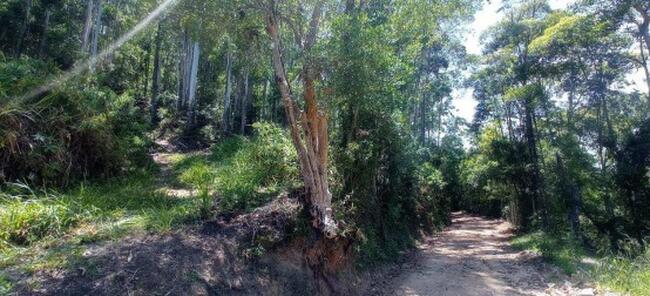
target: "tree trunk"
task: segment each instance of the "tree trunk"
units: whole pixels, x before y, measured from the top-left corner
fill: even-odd
[[[241,121],[241,99],[243,92],[243,84],[244,74],[240,73],[239,77],[234,76],[234,89],[232,107],[232,115],[230,123],[229,122],[232,132],[234,133],[238,132],[238,126],[236,122]]]
[[[200,52],[199,42],[194,42],[191,48],[191,60],[189,74],[188,102],[187,104],[188,110],[188,118],[187,120],[188,128],[191,129],[195,126],[196,120],[196,116],[195,112],[196,106],[196,94],[198,83],[198,64]]]
[[[45,56],[45,52],[47,44],[47,37],[49,29],[50,24],[50,20],[52,12],[52,9],[48,7],[45,12],[44,20],[43,25],[43,29],[39,45],[38,56],[42,58],[46,57]]]
[[[556,153],[556,164],[562,187],[563,185],[562,191],[565,192],[565,198],[568,198],[569,208],[567,217],[571,225],[572,232],[575,238],[581,238],[581,231],[579,217],[581,204],[582,204],[580,191],[579,187],[569,176],[565,165],[559,153]]]
[[[643,66],[645,77],[646,75],[646,85],[648,89],[647,98],[648,109],[650,112],[650,71],[648,67],[648,58],[645,53],[644,50],[644,46],[642,41],[640,39],[640,43],[639,45],[640,49],[641,63],[642,68]],[[650,47],[648,47],[649,52],[650,51]]]
[[[187,60],[189,43],[187,33],[184,31],[181,35],[181,42],[179,59],[178,92],[177,109],[178,115],[184,109],[186,101],[187,90],[189,81],[188,80],[188,58]]]
[[[272,105],[270,101],[269,103],[269,92],[268,94],[270,81],[267,79],[264,81],[263,92],[264,111],[261,116],[264,120],[268,121],[272,121]]]
[[[84,52],[88,52],[89,48],[90,33],[92,25],[92,17],[94,8],[94,4],[93,0],[88,0],[87,3],[82,33],[81,40],[82,41],[81,46],[81,51]]]
[[[539,163],[538,159],[535,129],[533,123],[533,109],[528,99],[524,104],[525,118],[525,132],[527,141],[527,145],[531,164],[532,165],[531,180],[531,185],[532,199],[534,204],[541,205],[540,183],[540,178]],[[546,215],[543,215],[543,222],[545,227],[549,225],[546,224]],[[529,225],[527,220],[523,225],[526,229]],[[545,210],[542,204],[542,210]],[[524,217],[527,219],[531,217]]]
[[[642,18],[642,22],[637,24],[639,32],[639,36],[645,41],[647,50],[650,50],[650,15],[648,11],[642,6],[639,4],[633,6],[641,16]]]
[[[18,57],[22,54],[24,44],[27,34],[31,17],[32,0],[25,0],[25,12],[24,16],[23,21],[19,30],[18,35],[15,51],[15,56]]]
[[[240,134],[243,135],[245,134],[247,122],[247,116],[249,100],[249,91],[250,93],[249,84],[249,74],[248,70],[245,70],[243,85],[244,90],[243,95],[241,99],[241,111]]]
[[[142,92],[142,99],[143,101],[148,97],[149,81],[149,73],[151,54],[151,40],[147,40],[147,44],[143,53],[144,55],[143,59],[142,74],[143,83],[142,86],[143,91]],[[147,105],[143,102],[142,106]]]
[[[293,144],[297,151],[301,172],[306,190],[305,206],[309,209],[312,219],[312,225],[327,237],[332,239],[338,235],[338,226],[333,217],[327,174],[328,160],[328,131],[327,116],[323,110],[318,110],[314,85],[314,80],[316,76],[308,60],[304,62],[302,73],[305,109],[303,112],[294,101],[294,95],[287,79],[280,47],[279,25],[276,18],[275,7],[271,7],[267,10],[266,21],[266,28],[272,42],[272,62],[277,84],[280,91],[288,123]],[[310,24],[311,31],[303,44],[300,39],[295,41],[303,45],[303,50],[308,51],[314,43],[318,28],[321,3],[315,5]]]
[[[229,50],[226,53],[226,85],[224,97],[224,108],[222,116],[222,125],[223,133],[227,135],[230,133],[231,102],[232,82],[232,55]]]
[[[103,9],[101,0],[97,0],[96,10],[93,28],[92,39],[92,45],[91,54],[94,58],[97,54],[99,43],[99,37],[101,33],[102,28],[102,24],[101,20],[103,12]]]
[[[427,96],[423,94],[421,96],[419,112],[419,136],[420,142],[422,145],[426,144],[426,113],[428,107],[427,100],[426,101]]]
[[[154,64],[152,82],[151,106],[150,108],[152,125],[155,127],[158,123],[158,96],[160,91],[161,73],[161,65],[160,52],[162,44],[162,35],[163,33],[162,20],[158,25],[155,42],[154,60]]]

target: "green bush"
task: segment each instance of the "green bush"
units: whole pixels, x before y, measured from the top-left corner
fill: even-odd
[[[199,156],[187,157],[174,165],[180,176],[180,180],[196,189],[205,207],[212,207],[212,198],[209,193],[214,190],[221,198],[220,210],[225,212],[244,211],[259,206],[281,192],[287,190],[296,185],[299,180],[298,168],[296,154],[288,135],[279,127],[266,123],[255,123],[253,126],[255,130],[255,136],[251,139],[236,136],[224,140],[212,148],[212,153],[206,158]]]
[[[213,169],[206,164],[201,163],[191,167],[180,175],[181,181],[194,187],[198,192],[198,196],[201,203],[201,214],[206,217],[213,205],[213,199],[210,191],[213,190],[216,176]]]
[[[595,271],[596,277],[601,285],[614,290],[635,295],[650,295],[650,251],[646,250],[646,254],[633,258],[615,256],[607,258],[597,267]]]
[[[254,123],[256,135],[251,141],[239,140],[242,145],[239,150],[226,159],[224,165],[219,167],[217,171],[216,186],[223,199],[222,205],[225,210],[243,210],[258,206],[288,187],[293,185],[298,178],[297,161],[295,151],[287,135],[282,129],[267,123]],[[217,147],[216,152],[220,154],[228,154],[230,147]]]
[[[568,236],[564,237],[560,237],[556,235],[551,235],[538,231],[532,233],[516,237],[512,243],[515,248],[522,250],[530,250],[540,254],[545,259],[562,269],[566,274],[575,274],[582,258],[585,254],[580,244]]]
[[[118,96],[109,89],[94,86],[89,82],[85,88],[64,85],[44,95],[33,98],[20,99],[23,95],[33,88],[44,83],[47,73],[56,73],[55,68],[47,64],[26,58],[0,63],[0,160],[0,182],[25,182],[30,184],[63,186],[71,184],[75,179],[103,177],[115,175],[127,166],[142,167],[148,164],[147,149],[150,143],[142,136],[147,127],[144,120],[143,113],[135,104],[135,100],[127,95]]]
[[[444,189],[446,185],[443,174],[439,169],[434,167],[431,163],[425,162],[418,169],[419,197],[417,200],[417,208],[423,228],[429,230],[433,230],[448,220],[448,213],[451,211],[450,206],[450,197],[445,195]]]
[[[0,202],[0,241],[4,241],[1,245],[8,246],[9,244],[28,245],[48,236],[59,236],[63,234],[80,219],[69,207],[51,198],[46,198],[25,200],[14,198],[12,199],[6,199]]]

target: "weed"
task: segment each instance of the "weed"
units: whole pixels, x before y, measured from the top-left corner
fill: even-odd
[[[540,254],[546,259],[563,270],[566,274],[574,274],[577,270],[580,263],[581,259],[585,254],[584,250],[575,242],[569,238],[558,237],[546,234],[542,232],[531,233],[514,238],[512,244],[516,249],[525,250],[530,250]]]
[[[595,277],[601,286],[633,295],[650,295],[650,251],[646,251],[644,255],[639,256],[635,258],[630,258],[618,256],[613,256],[603,259],[594,272]]]

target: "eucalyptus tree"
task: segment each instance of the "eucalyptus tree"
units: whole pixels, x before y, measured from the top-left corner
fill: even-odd
[[[538,147],[539,141],[535,123],[537,107],[547,98],[542,82],[536,72],[537,58],[530,53],[530,44],[537,37],[542,34],[547,24],[545,18],[552,11],[545,0],[531,0],[518,3],[506,2],[503,10],[505,18],[489,30],[486,41],[485,54],[492,57],[489,61],[495,63],[497,68],[504,68],[506,74],[510,76],[510,83],[501,90],[504,100],[513,104],[519,116],[518,121],[520,134],[515,139],[523,138],[526,142],[528,163],[530,167],[530,177],[523,189],[531,194],[520,194],[518,203],[521,227],[525,229],[530,226],[530,218],[535,214],[541,214],[544,225],[548,226],[548,215],[545,203]]]
[[[329,142],[328,122],[329,112],[325,107],[316,90],[316,83],[320,76],[317,57],[314,49],[318,42],[323,10],[325,6],[324,0],[307,3],[279,2],[272,0],[262,4],[267,32],[272,42],[272,63],[276,78],[277,86],[281,94],[293,144],[297,151],[300,165],[301,174],[305,184],[307,205],[312,217],[313,226],[328,237],[332,238],[338,235],[339,227],[334,218],[332,207],[332,195],[330,191],[328,178]],[[305,106],[302,111],[296,101],[298,96],[290,84],[287,68],[283,57],[280,26],[281,20],[293,34],[293,45],[303,61],[299,71],[302,82],[302,102]]]
[[[646,108],[650,109],[650,72],[649,68],[650,42],[650,2],[643,0],[584,0],[579,2],[578,9],[587,9],[594,12],[596,16],[621,30],[629,33],[636,40],[638,40],[638,58],[637,63],[643,69],[648,89],[647,99],[648,104]]]

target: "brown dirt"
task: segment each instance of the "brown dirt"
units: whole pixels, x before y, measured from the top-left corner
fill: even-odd
[[[250,213],[231,218],[223,217],[195,226],[188,226],[168,234],[132,236],[116,242],[107,242],[90,246],[75,265],[76,269],[43,272],[33,276],[31,284],[23,283],[17,287],[16,295],[232,295],[256,295],[260,293],[270,295],[300,294],[304,292],[317,293],[320,288],[309,268],[304,263],[304,250],[297,246],[285,246],[281,244],[289,240],[287,236],[300,206],[295,198],[283,197]]]
[[[514,250],[509,243],[512,233],[510,225],[502,220],[492,220],[461,213],[452,213],[453,224],[441,233],[422,242],[408,260],[389,271],[383,272],[383,277],[375,278],[376,284],[368,290],[367,295],[437,295],[441,296],[474,295],[599,295],[597,291],[584,283],[570,283],[577,281],[564,275],[557,269],[543,262],[539,256],[526,252]]]
[[[224,217],[162,235],[133,236],[117,242],[108,242],[89,247],[77,264],[77,269],[35,275],[39,284],[20,285],[16,295],[441,295],[600,295],[584,284],[570,284],[571,279],[542,261],[537,255],[513,250],[508,243],[512,234],[508,223],[454,212],[452,226],[433,237],[428,237],[415,250],[406,252],[394,263],[358,275],[350,265],[350,243],[309,238],[291,239],[289,234],[300,208],[296,198],[283,197],[251,213],[229,218]]]

